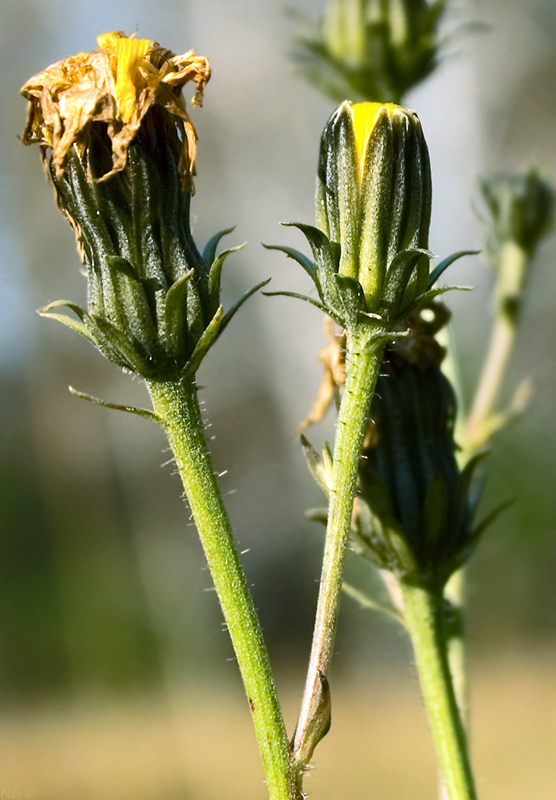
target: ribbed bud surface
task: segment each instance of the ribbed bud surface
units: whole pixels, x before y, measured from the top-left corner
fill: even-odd
[[[321,141],[316,198],[317,225],[330,239],[341,246],[339,274],[357,280],[362,287],[368,311],[393,310],[399,304],[410,281],[414,281],[417,291],[424,291],[428,275],[428,261],[426,256],[406,251],[427,250],[430,222],[432,191],[429,155],[418,117],[413,111],[390,104],[366,103],[353,105],[345,101],[333,114],[324,130]]]

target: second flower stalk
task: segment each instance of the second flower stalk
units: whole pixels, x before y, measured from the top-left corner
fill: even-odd
[[[340,407],[333,456],[314,454],[312,467],[329,498],[326,540],[311,657],[301,711],[292,744],[298,786],[318,741],[327,733],[332,718],[328,675],[333,649],[345,557],[352,532],[355,499],[359,480],[361,452],[369,428],[372,399],[385,351],[398,337],[413,334],[408,319],[443,290],[434,288],[435,281],[453,257],[430,272],[429,232],[432,190],[429,154],[418,117],[412,111],[390,104],[365,103],[353,105],[345,101],[331,117],[322,135],[316,197],[317,228],[298,224],[312,248],[314,263],[290,248],[279,248],[298,261],[315,281],[322,309],[344,329],[346,377]],[[413,642],[422,685],[449,800],[473,800],[475,793],[463,727],[459,718],[447,662],[443,623],[442,585],[430,583],[430,574],[442,571],[427,563],[400,583],[407,607],[402,612]]]

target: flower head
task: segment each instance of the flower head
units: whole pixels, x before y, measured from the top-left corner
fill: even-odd
[[[191,80],[198,86],[193,102],[200,104],[203,89],[210,75],[208,60],[191,52],[176,57],[155,42],[108,32],[98,37],[98,50],[66,58],[28,81],[21,91],[30,101],[29,118],[22,142],[41,144],[44,168],[55,189],[58,206],[74,230],[87,277],[87,309],[63,300],[49,304],[40,314],[57,320],[86,337],[106,358],[148,380],[193,377],[203,357],[253,290],[249,291],[224,315],[220,300],[220,280],[224,259],[238,247],[216,254],[223,231],[210,239],[201,255],[190,230],[191,180],[195,155],[195,132],[181,95],[182,85]],[[67,307],[78,319],[59,311]]]
[[[317,224],[330,240],[341,245],[339,274],[357,280],[363,289],[369,310],[377,311],[382,304],[394,306],[400,302],[414,267],[424,273],[424,284],[429,267],[426,259],[413,252],[400,280],[394,280],[389,270],[395,258],[404,251],[427,250],[431,210],[431,178],[428,151],[419,119],[413,111],[392,104],[344,102],[330,118],[322,134],[316,196]]]
[[[39,143],[52,151],[52,166],[58,178],[63,174],[68,153],[73,145],[82,156],[89,141],[92,122],[105,123],[112,149],[112,169],[102,176],[103,181],[126,167],[129,145],[138,133],[148,111],[155,105],[163,108],[174,123],[172,127],[175,146],[180,150],[179,171],[183,182],[187,185],[194,170],[196,133],[187,112],[181,89],[188,81],[195,81],[196,87],[193,105],[201,105],[203,90],[211,74],[208,59],[191,51],[177,57],[154,41],[129,37],[120,32],[111,32],[100,35],[97,40],[99,48],[90,53],[80,53],[58,62],[32,78],[22,87],[22,93],[29,101],[28,122],[22,138],[25,144]]]

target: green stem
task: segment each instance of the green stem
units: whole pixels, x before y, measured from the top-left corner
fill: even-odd
[[[230,524],[215,475],[197,399],[197,388],[194,382],[168,382],[150,381],[148,385],[155,412],[162,421],[175,459],[199,534],[236,655],[251,709],[271,800],[295,800],[296,796],[291,771],[289,745],[272,673],[259,622],[242,567]]]
[[[418,586],[401,583],[404,600],[404,619],[412,640],[420,682],[445,786],[449,800],[477,800],[468,752],[465,732],[458,708],[448,662],[442,594]]]
[[[467,651],[465,637],[465,626],[464,611],[466,599],[466,579],[467,575],[465,566],[453,574],[446,585],[445,596],[451,607],[451,617],[447,632],[448,659],[456,698],[461,718],[469,737],[469,694],[467,660]]]
[[[355,490],[362,442],[368,426],[368,418],[373,391],[380,368],[384,346],[384,336],[357,331],[347,334],[347,351],[346,356],[347,376],[338,418],[333,461],[333,469],[325,547],[311,654],[304,696],[293,742],[294,759],[297,765],[299,781],[317,743],[327,732],[330,720],[330,706],[327,676],[332,655],[346,551],[351,527]]]
[[[490,422],[496,407],[511,356],[514,348],[524,283],[527,272],[528,254],[514,242],[507,242],[502,251],[498,268],[498,279],[496,291],[495,319],[487,354],[466,426],[465,439],[463,444],[466,460],[486,444],[492,432]]]
[[[514,242],[508,241],[503,248],[498,266],[498,276],[495,299],[495,317],[487,353],[467,421],[463,424],[457,423],[462,435],[457,437],[462,446],[457,457],[462,469],[476,453],[487,444],[495,428],[494,421],[500,394],[515,345],[521,301],[527,271],[529,255]],[[463,617],[465,601],[466,573],[463,568],[451,577],[446,588],[446,596],[452,606],[456,623],[453,627],[448,643],[449,661],[459,708],[464,722],[468,728],[468,687]]]

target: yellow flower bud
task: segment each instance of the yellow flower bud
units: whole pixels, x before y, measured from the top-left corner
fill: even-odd
[[[413,111],[391,104],[370,103],[352,104],[346,101],[332,115],[322,134],[316,197],[317,224],[330,240],[342,246],[338,274],[357,280],[363,290],[368,311],[396,310],[410,281],[417,281],[421,290],[425,287],[428,274],[428,263],[426,257],[415,252],[427,250],[430,220],[432,188],[428,151],[419,119]]]

